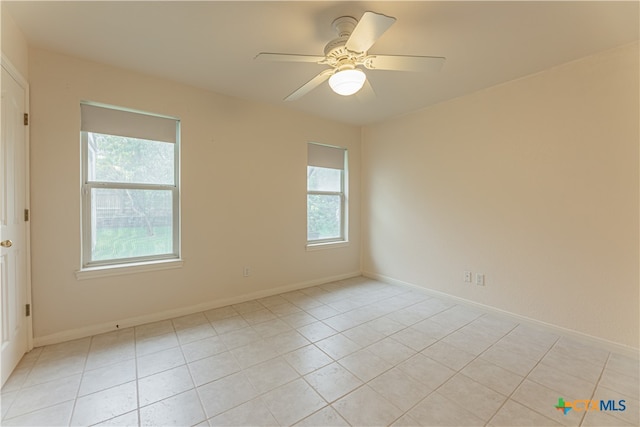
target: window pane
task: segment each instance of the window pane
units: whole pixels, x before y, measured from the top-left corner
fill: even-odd
[[[342,192],[342,170],[309,166],[308,167],[308,191],[325,191]]]
[[[92,261],[150,256],[168,254],[173,254],[173,227],[172,192],[167,190],[94,189],[93,189],[91,203],[92,219],[91,254]]]
[[[341,238],[341,197],[338,195],[308,195],[307,217],[308,225],[308,241],[326,239],[334,239]]]
[[[173,185],[175,180],[174,167],[174,154],[175,144],[171,143],[108,135],[88,132],[88,181],[153,184]]]

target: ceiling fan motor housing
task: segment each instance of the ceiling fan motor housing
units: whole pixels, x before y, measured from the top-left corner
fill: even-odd
[[[347,49],[345,45],[358,22],[355,18],[348,16],[344,16],[336,19],[332,22],[332,27],[338,35],[338,37],[328,42],[324,49],[327,64],[336,67],[348,64],[353,66],[364,53],[353,52]]]

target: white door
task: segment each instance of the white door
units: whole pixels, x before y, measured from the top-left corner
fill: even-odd
[[[27,224],[25,220],[27,169],[26,128],[24,124],[26,89],[5,68],[3,63],[1,81],[1,106],[0,183],[0,261],[1,307],[0,325],[2,341],[1,346],[1,379],[3,385],[21,358],[28,349],[29,343],[28,335],[29,329],[26,313],[28,274],[27,267]]]

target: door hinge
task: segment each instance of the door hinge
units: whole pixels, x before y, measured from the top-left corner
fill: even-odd
[[[24,113],[24,124],[25,126],[29,125],[29,115],[28,113]]]
[[[32,316],[31,315],[31,306],[30,304],[26,304],[25,307],[25,313],[26,317]]]
[[[27,222],[30,220],[30,213],[29,209],[24,209],[24,221]]]

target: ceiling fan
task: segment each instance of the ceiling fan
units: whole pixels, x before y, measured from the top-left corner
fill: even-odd
[[[297,100],[320,85],[328,79],[330,87],[338,94],[347,96],[356,93],[366,85],[367,89],[372,92],[366,79],[366,75],[360,66],[370,70],[421,71],[439,71],[445,61],[445,57],[397,55],[386,55],[368,54],[368,50],[394,23],[396,19],[392,17],[368,11],[364,13],[359,21],[349,16],[342,16],[333,21],[332,26],[339,36],[331,41],[324,47],[324,56],[305,55],[281,53],[259,53],[254,59],[281,62],[304,62],[330,66],[285,98],[285,101]]]

